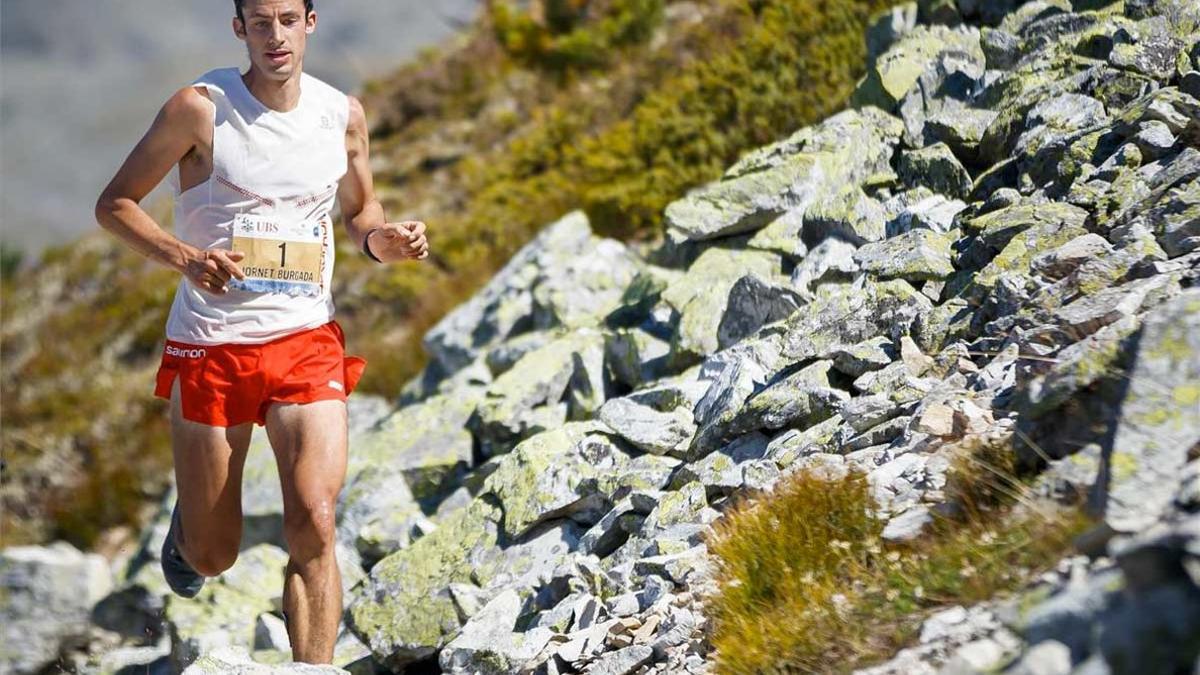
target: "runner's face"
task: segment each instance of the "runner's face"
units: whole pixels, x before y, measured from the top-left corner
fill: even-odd
[[[316,27],[316,12],[305,14],[305,0],[246,0],[243,8],[244,24],[235,17],[233,23],[235,34],[246,43],[251,62],[263,73],[276,79],[286,79],[300,70],[306,46],[307,37]]]

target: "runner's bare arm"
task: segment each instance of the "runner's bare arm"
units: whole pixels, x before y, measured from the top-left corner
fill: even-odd
[[[424,222],[412,221],[393,223],[387,222],[381,205],[374,192],[369,156],[369,134],[364,110],[357,97],[349,96],[350,112],[346,135],[348,170],[339,183],[337,194],[346,230],[357,247],[362,250],[364,240],[372,230],[376,230],[370,238],[370,251],[384,263],[407,259],[425,259],[429,254]]]
[[[131,152],[98,199],[95,208],[97,222],[140,253],[185,274],[205,290],[219,294],[225,292],[224,283],[232,276],[244,278],[235,261],[241,259],[241,253],[199,249],[180,240],[164,230],[140,207],[140,202],[181,158],[195,146],[211,126],[212,104],[190,85],[179,90],[166,101],[149,129]]]

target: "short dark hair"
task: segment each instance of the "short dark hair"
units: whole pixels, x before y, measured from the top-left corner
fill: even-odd
[[[244,23],[243,7],[246,0],[234,0],[235,10],[238,19]],[[304,0],[306,15],[314,10],[314,0]]]

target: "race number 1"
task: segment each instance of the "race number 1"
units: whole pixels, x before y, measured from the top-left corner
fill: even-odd
[[[228,287],[258,292],[279,292],[302,295],[316,295],[320,293],[322,277],[322,258],[325,249],[320,223],[315,221],[287,222],[275,217],[239,213],[234,219],[231,241],[232,250],[243,251],[246,255],[239,264],[246,277],[244,280],[230,279]]]

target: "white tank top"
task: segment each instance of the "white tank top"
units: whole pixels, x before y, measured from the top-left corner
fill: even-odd
[[[334,262],[333,224],[330,215],[339,181],[348,168],[344,138],[349,116],[349,99],[343,92],[306,73],[301,74],[299,105],[288,113],[267,108],[247,88],[237,67],[213,69],[191,83],[206,86],[215,110],[212,175],[204,182],[181,192],[178,164],[169,176],[175,197],[175,236],[201,250],[215,247],[254,251],[239,263],[250,279],[243,285],[232,279],[225,295],[217,296],[200,290],[185,275],[180,280],[166,324],[167,339],[199,344],[262,343],[304,329],[322,325],[333,318],[334,306],[330,291]]]

